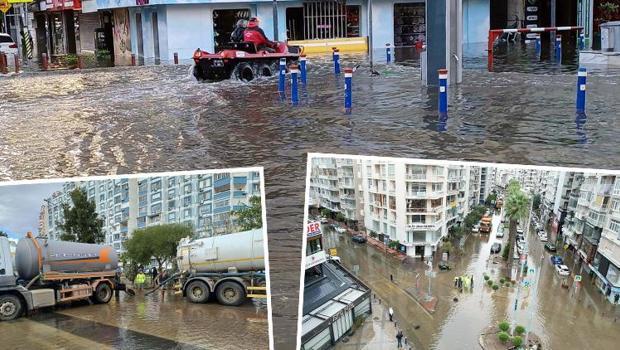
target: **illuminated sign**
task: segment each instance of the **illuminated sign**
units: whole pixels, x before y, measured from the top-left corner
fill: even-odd
[[[320,222],[316,221],[315,222],[311,222],[307,224],[307,238],[309,238],[317,236],[321,234],[321,226]]]

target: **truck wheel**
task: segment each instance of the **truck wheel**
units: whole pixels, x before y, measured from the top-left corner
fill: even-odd
[[[275,71],[273,70],[271,65],[265,64],[261,64],[258,68],[258,74],[263,77],[269,77],[274,76],[274,72],[278,71],[277,70]]]
[[[99,304],[103,304],[108,303],[111,299],[113,294],[112,289],[109,284],[105,283],[101,283],[99,284],[98,284],[92,297],[91,298],[93,302]]]
[[[246,298],[246,294],[244,288],[236,282],[227,281],[221,283],[216,290],[217,298],[220,304],[230,306],[237,306],[244,302]]]
[[[197,280],[192,282],[187,286],[186,290],[186,294],[189,300],[194,303],[205,303],[209,300],[210,292],[208,286],[203,281]]]
[[[22,313],[23,306],[20,299],[14,295],[9,294],[0,296],[0,321],[7,321],[17,319]]]

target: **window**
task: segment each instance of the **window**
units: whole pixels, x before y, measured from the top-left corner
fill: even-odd
[[[169,209],[174,209],[175,207],[175,200],[169,200],[167,206],[168,204],[168,209],[171,210]]]
[[[187,208],[183,210],[183,218],[186,219],[192,216],[192,210],[191,208]]]
[[[170,222],[174,222],[176,219],[176,212],[171,212],[169,213],[168,214],[168,221]]]
[[[620,239],[620,222],[619,222],[615,220],[610,220],[609,229],[615,233],[618,234],[618,239]]]
[[[308,256],[316,253],[322,251],[322,247],[321,236],[308,240],[307,245],[307,250],[306,255]]]
[[[183,201],[184,206],[188,206],[192,204],[192,198],[191,196],[187,196],[185,197],[184,198],[184,203]]]
[[[211,205],[209,204],[204,205],[200,206],[199,211],[200,215],[206,215],[211,213]]]
[[[161,190],[161,180],[156,180],[151,183],[151,191],[153,192]]]
[[[169,178],[168,179],[168,186],[171,187],[176,185],[176,179],[175,177],[171,177]]]
[[[161,192],[158,192],[151,194],[151,201],[155,202],[156,201],[160,201],[161,199]]]
[[[186,184],[184,187],[184,193],[187,194],[191,193],[192,189],[192,184],[190,183],[191,184]]]
[[[174,197],[175,197],[176,193],[176,189],[174,188],[172,188],[168,190],[168,198],[170,199]]]
[[[155,215],[160,213],[161,211],[161,203],[157,203],[159,204],[152,205],[151,208],[151,214]]]

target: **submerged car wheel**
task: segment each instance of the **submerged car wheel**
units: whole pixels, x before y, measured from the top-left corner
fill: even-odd
[[[240,80],[245,82],[249,82],[255,79],[256,77],[255,71],[253,66],[250,64],[245,62],[240,64],[236,67],[236,77]]]

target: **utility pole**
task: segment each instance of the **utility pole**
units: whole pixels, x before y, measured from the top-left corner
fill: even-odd
[[[370,67],[370,69],[371,75],[374,70],[373,68],[374,64],[373,46],[372,33],[372,2],[373,1],[369,0],[367,1],[368,15],[368,40]]]

